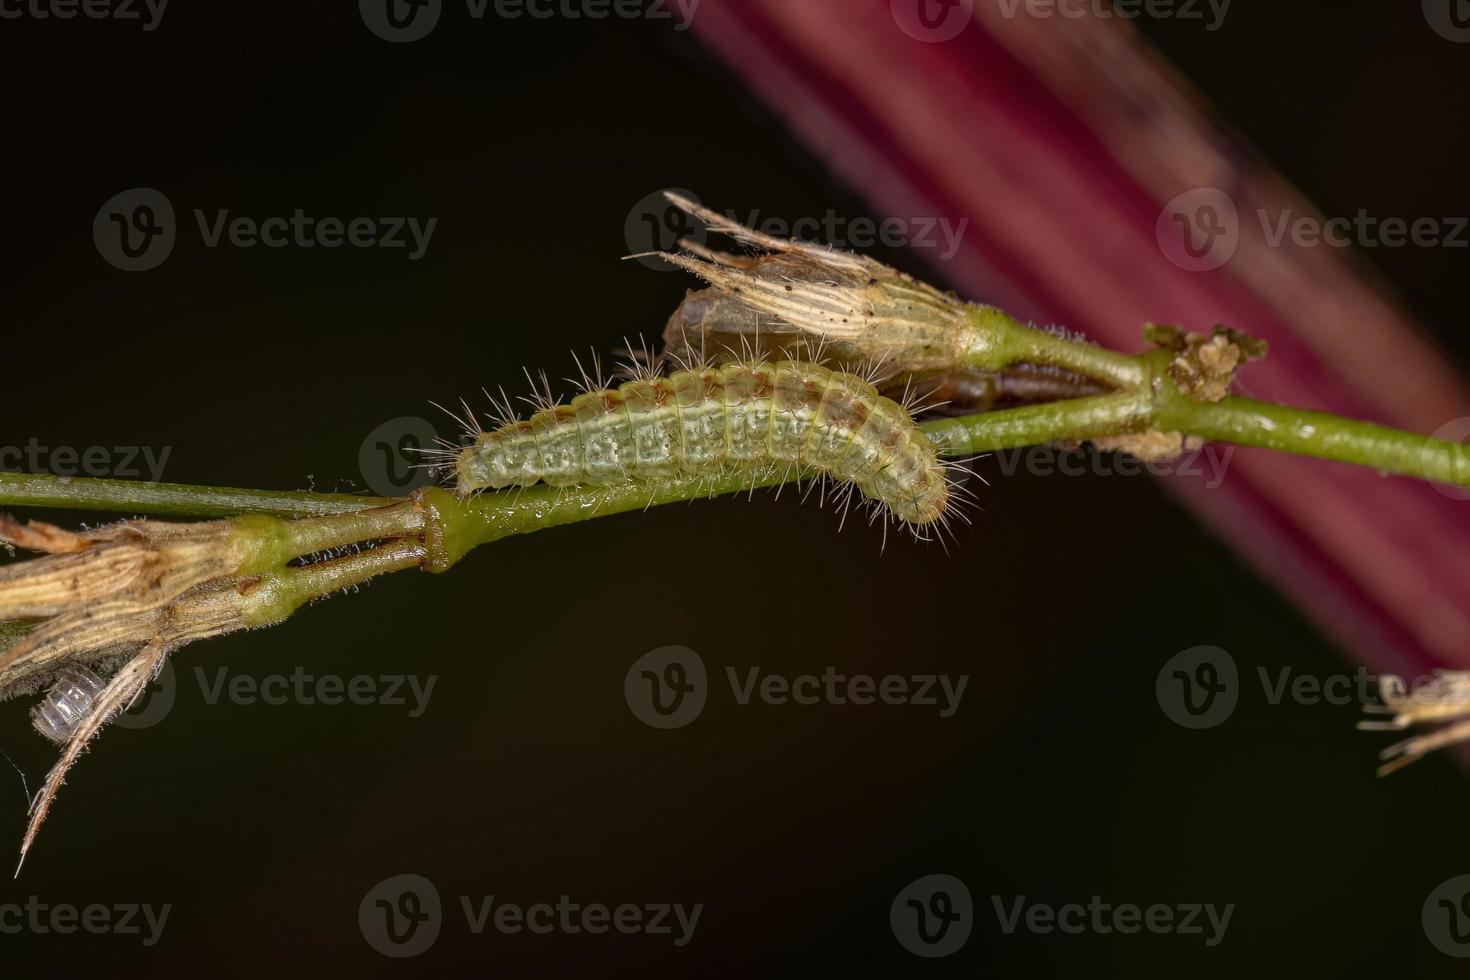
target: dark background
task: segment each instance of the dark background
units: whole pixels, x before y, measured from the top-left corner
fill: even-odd
[[[1453,975],[1419,925],[1422,901],[1445,878],[1470,870],[1470,787],[1452,759],[1435,758],[1383,783],[1372,772],[1383,738],[1355,733],[1356,707],[1267,703],[1256,668],[1326,677],[1355,667],[1148,478],[1000,477],[990,460],[980,508],[952,552],[880,536],[783,495],[670,507],[496,543],[444,576],[400,575],[306,611],[284,626],[184,649],[174,711],[156,728],[109,731],[74,772],[19,881],[0,882],[0,902],[173,904],[161,943],[149,950],[127,935],[0,935],[6,976],[305,975],[842,975],[865,967],[900,976]],[[368,33],[351,5],[174,4],[150,34],[131,22],[0,20],[0,79],[5,95],[3,348],[6,445],[171,447],[168,481],[281,488],[360,487],[359,447],[378,424],[405,415],[445,422],[426,405],[518,380],[523,366],[570,374],[569,349],[615,349],[624,335],[657,334],[688,282],[620,260],[629,209],[661,186],[690,187],[716,206],[777,216],[869,213],[704,54],[694,37],[651,22],[472,21],[452,2],[438,31],[418,44],[388,45]],[[1461,104],[1470,52],[1431,33],[1415,4],[1237,1],[1219,34],[1177,21],[1144,26],[1239,128],[1330,214],[1445,216],[1469,214]],[[636,658],[666,643],[694,648],[712,670],[970,674],[957,715],[910,707],[736,707],[721,680],[700,720],[673,733],[645,728],[623,702],[623,675]],[[378,250],[204,249],[192,224],[193,207],[250,215],[438,216],[424,259]],[[705,911],[687,948],[658,937],[470,934],[457,897],[490,895],[509,902],[703,902]],[[1200,937],[1000,934],[989,896],[1083,903],[1096,893],[1109,902],[1236,904],[1226,941],[1210,950]],[[239,672],[437,676],[430,709],[205,704],[193,670]],[[110,196],[137,185],[160,188],[180,211],[182,241],[160,269],[129,275],[104,264],[90,238],[93,215]],[[960,876],[975,895],[979,924],[965,949],[945,961],[912,958],[888,929],[888,904],[907,882],[932,872]],[[410,871],[431,878],[447,906],[443,934],[427,954],[399,962],[373,952],[358,929],[358,902],[381,879]],[[1199,643],[1228,649],[1245,679],[1240,707],[1222,727],[1186,732],[1160,712],[1153,683],[1166,659]],[[1464,354],[1466,252],[1404,248],[1370,255],[1444,344]],[[0,705],[0,744],[36,784],[54,755],[16,701]],[[0,841],[20,839],[25,810],[18,781],[0,797]],[[943,282],[913,255],[878,249],[876,257]],[[49,514],[69,524],[106,515]]]

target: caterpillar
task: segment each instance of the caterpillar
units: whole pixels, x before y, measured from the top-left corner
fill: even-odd
[[[107,683],[100,676],[86,667],[76,667],[62,672],[39,703],[32,709],[31,716],[35,730],[56,744],[65,744],[88,713],[93,703]]]
[[[513,420],[504,407],[502,424],[491,432],[477,431],[453,459],[455,487],[462,497],[483,490],[536,484],[610,486],[631,480],[653,483],[674,478],[737,472],[756,477],[785,469],[811,470],[857,489],[900,521],[917,528],[944,522],[955,481],[906,407],[885,397],[865,378],[809,362],[739,360],[719,366],[693,366],[664,375],[647,372],[613,390],[591,382],[568,404],[549,404],[550,398],[540,399],[540,410],[527,420]]]

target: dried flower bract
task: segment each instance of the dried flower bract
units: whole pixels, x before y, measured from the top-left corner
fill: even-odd
[[[1380,679],[1380,696],[1384,705],[1366,707],[1369,713],[1390,715],[1389,720],[1359,722],[1358,729],[1370,731],[1402,731],[1415,726],[1438,725],[1442,727],[1391,745],[1379,754],[1384,763],[1378,770],[1379,775],[1387,775],[1412,763],[1432,752],[1470,739],[1470,672],[1439,671],[1428,683],[1409,689],[1398,676],[1387,675]]]
[[[0,641],[0,699],[30,693],[67,671],[90,666],[109,680],[85,705],[34,803],[20,853],[23,861],[70,768],[101,729],[144,691],[171,653],[188,644],[235,631],[279,623],[307,602],[384,572],[423,565],[427,554],[421,539],[424,519],[414,500],[377,510],[293,521],[253,516],[190,525],[137,520],[79,534],[38,522],[22,524],[0,515],[0,544],[43,553],[46,557],[0,566],[0,622],[9,641]],[[299,563],[301,557],[365,541],[378,544],[342,557]]]
[[[675,205],[708,224],[711,230],[766,251],[762,255],[740,256],[714,251],[689,241],[680,242],[683,252],[662,257],[709,282],[720,293],[699,298],[702,305],[684,310],[683,319],[707,324],[711,318],[750,317],[741,307],[762,315],[774,329],[795,329],[825,343],[834,357],[855,363],[881,364],[892,372],[941,371],[963,362],[968,336],[965,325],[967,305],[955,297],[864,256],[765,235],[734,222],[677,194],[667,195]]]

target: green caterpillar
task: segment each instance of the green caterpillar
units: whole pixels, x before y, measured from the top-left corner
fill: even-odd
[[[616,389],[594,388],[575,397],[570,404],[545,407],[528,420],[512,421],[492,431],[479,433],[454,459],[455,480],[459,494],[532,484],[610,486],[631,480],[649,483],[704,474],[748,472],[753,478],[784,469],[808,469],[853,486],[906,524],[921,526],[944,521],[953,482],[931,443],[902,405],[880,395],[871,383],[855,375],[800,361],[758,362],[738,361],[717,367],[701,367],[627,382]]]

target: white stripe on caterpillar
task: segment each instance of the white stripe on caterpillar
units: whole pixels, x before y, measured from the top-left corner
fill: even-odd
[[[673,478],[739,472],[756,477],[786,469],[811,469],[853,486],[911,526],[943,521],[950,496],[950,481],[934,447],[903,406],[880,395],[873,385],[857,376],[808,362],[736,362],[717,367],[701,367],[627,382],[616,389],[592,388],[565,405],[547,406],[533,416],[475,436],[473,443],[458,452],[454,465],[458,492],[463,496],[485,489],[537,484],[611,486],[632,480],[652,483]]]

